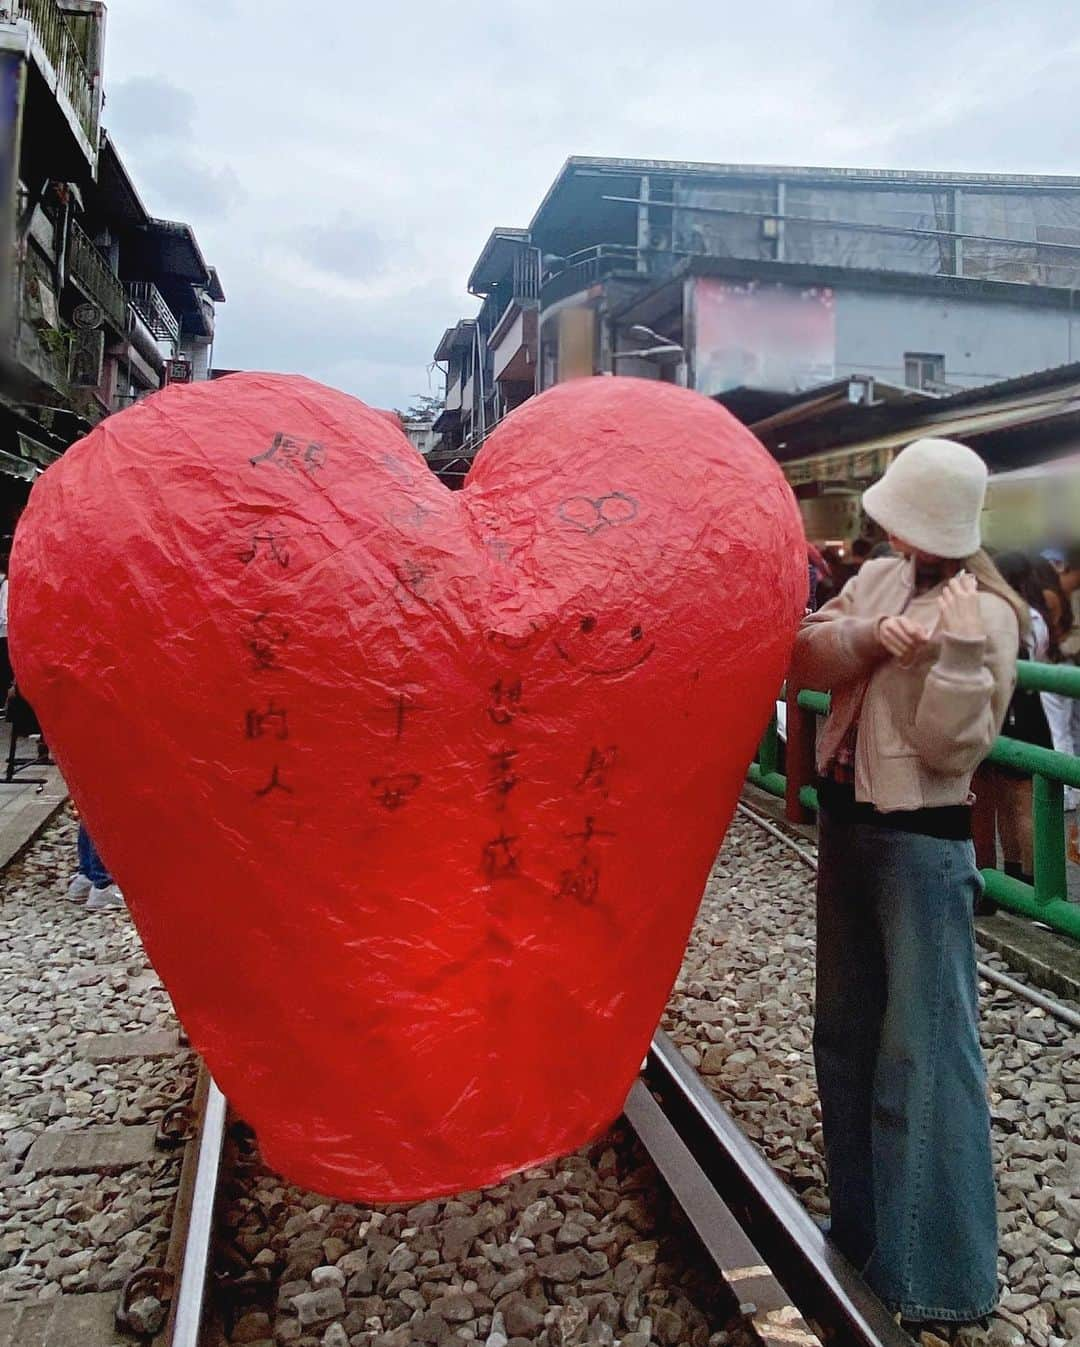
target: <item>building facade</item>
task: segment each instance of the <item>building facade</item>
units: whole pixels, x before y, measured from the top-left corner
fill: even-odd
[[[875,391],[938,397],[1073,360],[1080,355],[1080,318],[1074,299],[1080,279],[1080,178],[841,170],[571,158],[553,183],[527,229],[496,230],[470,276],[469,291],[482,300],[479,314],[447,332],[435,355],[447,370],[448,401],[435,458],[469,454],[500,414],[524,398],[567,378],[603,372],[682,382],[722,401],[745,420],[756,421],[794,396],[847,379]]]
[[[35,476],[99,420],[171,381],[208,377],[216,307],[225,298],[216,274],[204,259],[189,225],[154,218],[145,207],[113,141],[101,126],[106,7],[98,0],[0,0],[0,95],[4,103],[0,126],[0,199],[3,318],[0,333],[0,538],[8,537]]]

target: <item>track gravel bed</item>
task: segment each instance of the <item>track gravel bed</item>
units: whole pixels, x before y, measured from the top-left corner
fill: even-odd
[[[404,1347],[478,1342],[488,1347],[573,1347],[594,1342],[602,1347],[717,1347],[749,1341],[690,1230],[635,1140],[621,1127],[590,1149],[487,1190],[405,1208],[336,1203],[292,1188],[261,1165],[253,1137],[236,1121],[215,1267],[218,1289],[214,1347]],[[64,815],[4,874],[0,918],[0,1305],[117,1288],[133,1269],[163,1256],[180,1167],[179,1151],[111,1176],[27,1173],[27,1153],[44,1131],[156,1122],[167,1105],[190,1097],[196,1076],[192,1054],[103,1064],[87,1062],[81,1048],[91,1036],[177,1028],[169,1001],[124,913],[90,914],[62,899],[75,851],[75,823]],[[814,1213],[828,1212],[810,1036],[813,987],[813,878],[785,846],[738,816],[708,886],[664,1024],[706,1081]],[[988,1328],[963,1329],[952,1339],[963,1347],[1067,1347],[1080,1341],[1080,1036],[1010,994],[984,984],[983,1040],[990,1071],[1002,1232],[1003,1306]]]
[[[719,1279],[637,1142],[621,1127],[591,1148],[488,1189],[404,1207],[331,1202],[288,1186],[260,1164],[254,1139],[242,1127],[233,1129],[231,1180],[217,1255],[219,1336],[214,1343],[308,1347],[404,1347],[475,1342],[495,1347],[599,1345],[721,1347],[752,1341],[717,1286]]]
[[[41,1133],[157,1123],[166,1107],[192,1097],[197,1065],[190,1051],[155,1060],[87,1061],[81,1049],[96,1035],[177,1031],[169,998],[148,963],[132,924],[124,912],[89,913],[62,896],[75,864],[76,824],[67,813],[55,821],[0,881],[0,1304],[118,1289],[133,1269],[162,1260],[166,1247],[183,1152],[159,1152],[152,1161],[111,1174],[29,1173],[26,1160]]]
[[[828,1212],[811,1040],[814,978],[814,876],[787,847],[738,814],[710,880],[664,1024],[687,1058],[814,1214]],[[1001,1232],[1000,1273],[1007,1288],[999,1312],[987,1328],[964,1328],[950,1338],[963,1346],[1058,1347],[1080,1344],[1080,1036],[1042,1011],[983,981],[983,1045],[989,1069]],[[979,955],[989,966],[1011,971],[995,955]]]

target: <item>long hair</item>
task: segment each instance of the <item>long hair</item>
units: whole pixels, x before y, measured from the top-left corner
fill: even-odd
[[[1030,640],[1031,626],[1030,608],[1035,607],[1041,612],[1045,607],[1045,602],[1039,590],[1038,603],[1032,603],[1009,583],[998,566],[985,549],[980,549],[964,562],[966,569],[975,576],[979,588],[985,592],[994,594],[1010,605],[1018,619],[1021,640],[1026,644]],[[1030,564],[1022,553],[1016,553],[1026,562],[1030,572]]]
[[[1050,623],[1051,645],[1051,656],[1055,661],[1060,658],[1060,643],[1072,630],[1074,625],[1071,601],[1062,586],[1059,574],[1051,562],[1041,555],[1033,555],[1031,559],[1036,579],[1042,590],[1048,611],[1051,606],[1051,596],[1057,611],[1056,619]]]
[[[987,594],[996,594],[1006,602],[1017,616],[1021,640],[1026,644],[1032,634],[1032,605],[1018,594],[998,569],[986,548],[981,547],[963,563],[978,582],[979,588]],[[1040,596],[1040,605],[1045,600]]]

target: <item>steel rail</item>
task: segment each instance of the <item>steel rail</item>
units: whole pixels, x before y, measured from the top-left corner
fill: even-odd
[[[199,1347],[205,1304],[207,1279],[226,1118],[226,1100],[211,1077],[209,1081],[198,1145],[198,1155],[177,1294],[174,1299],[167,1339],[170,1347]]]
[[[1054,1018],[1080,1032],[1080,1012],[1013,978],[999,972],[980,960],[976,965],[979,976],[1043,1010]],[[792,850],[807,867],[816,873],[817,862],[813,855],[780,828],[740,801],[736,810]]]
[[[688,1218],[763,1347],[820,1347],[821,1339],[813,1333],[750,1239],[708,1178],[649,1089],[640,1079],[633,1087],[625,1108],[625,1117],[639,1137],[680,1207]]]
[[[788,1291],[805,1320],[820,1325],[833,1347],[912,1347],[912,1340],[843,1256],[830,1244],[803,1206],[712,1094],[666,1034],[660,1030],[651,1044],[644,1075],[629,1098],[626,1116],[666,1178],[668,1169],[676,1171],[676,1194],[699,1233],[717,1230],[725,1212],[735,1215],[746,1240],[744,1257],[754,1257],[740,1269],[746,1286],[738,1296],[757,1331],[772,1334],[761,1340],[791,1344],[814,1342],[814,1336],[788,1302]],[[697,1186],[689,1186],[680,1150],[671,1144],[672,1135],[693,1161],[700,1176]],[[644,1100],[655,1095],[669,1131],[666,1136],[650,1118]],[[714,1247],[717,1238],[702,1236],[707,1249],[722,1271],[730,1256],[718,1259]],[[773,1297],[758,1302],[757,1295]]]

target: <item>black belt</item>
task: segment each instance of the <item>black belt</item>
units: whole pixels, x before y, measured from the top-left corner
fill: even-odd
[[[834,822],[867,825],[894,831],[924,835],[943,840],[968,841],[972,836],[972,811],[969,805],[940,806],[888,812],[880,812],[872,804],[856,800],[853,786],[822,778],[817,784],[819,804]]]

